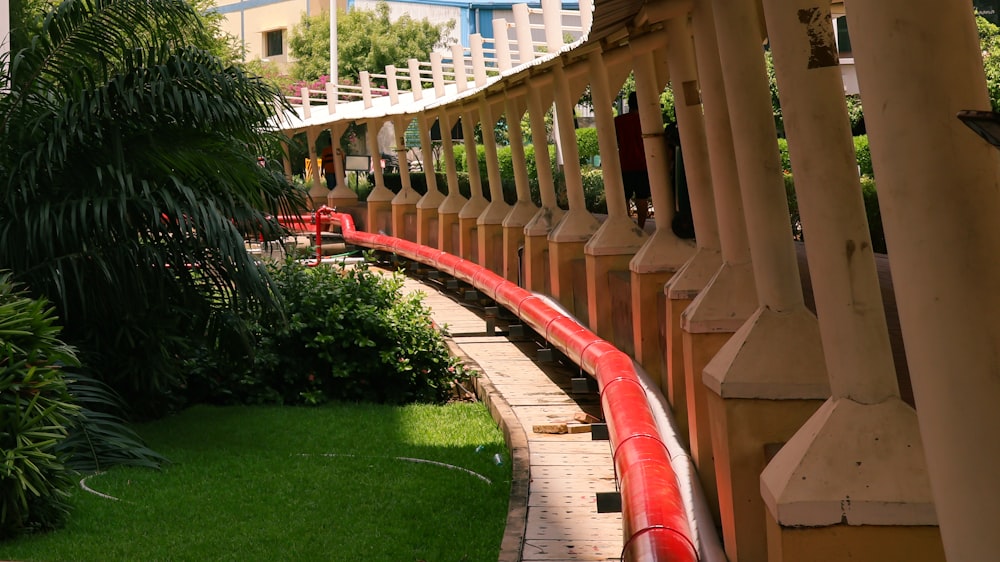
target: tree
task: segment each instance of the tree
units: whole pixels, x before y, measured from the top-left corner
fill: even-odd
[[[191,344],[237,332],[239,312],[278,310],[279,302],[267,273],[245,251],[244,236],[277,237],[280,227],[267,217],[301,210],[302,198],[278,171],[257,165],[258,155],[276,159],[281,154],[280,133],[268,132],[278,109],[279,92],[188,42],[193,32],[205,31],[197,12],[183,0],[66,0],[53,8],[29,43],[11,52],[0,83],[0,161],[0,262],[33,292],[54,302],[65,325],[64,339],[78,347],[85,365],[132,399],[144,398],[149,406],[165,404],[164,393],[181,382],[180,361]]]
[[[405,67],[409,58],[427,60],[434,47],[442,45],[455,24],[451,20],[441,24],[432,24],[426,18],[418,21],[405,14],[394,22],[390,21],[388,4],[381,0],[373,11],[353,10],[346,14],[339,14],[337,20],[339,78],[358,83],[361,71],[366,70],[379,72],[388,65]],[[310,81],[317,80],[321,76],[329,74],[329,15],[324,13],[314,16],[304,15],[299,25],[294,28],[289,41],[291,51],[296,60],[291,73],[296,79]]]

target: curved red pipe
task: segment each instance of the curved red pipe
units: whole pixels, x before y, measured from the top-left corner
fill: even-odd
[[[680,491],[666,447],[660,439],[657,427],[631,358],[543,300],[513,283],[478,265],[439,250],[389,236],[356,231],[351,217],[324,206],[316,212],[317,236],[320,222],[339,223],[344,239],[349,243],[395,253],[445,272],[472,285],[515,314],[597,380],[613,453],[615,469],[621,486],[624,539],[622,559],[626,561],[673,562],[697,562],[698,558]]]

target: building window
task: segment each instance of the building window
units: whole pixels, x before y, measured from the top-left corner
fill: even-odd
[[[851,42],[846,17],[840,17],[835,20],[835,27],[836,39],[838,46],[838,53],[840,58],[853,58]]]
[[[264,40],[265,44],[264,55],[266,57],[279,56],[284,54],[283,42],[284,34],[284,29],[275,30],[264,32]]]

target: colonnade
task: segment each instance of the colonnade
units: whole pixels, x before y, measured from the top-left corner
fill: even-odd
[[[471,48],[453,47],[450,73],[439,55],[431,59],[431,88],[399,92],[396,68],[388,69],[388,110],[367,94],[357,114],[331,107],[323,125],[289,123],[288,132],[306,132],[312,159],[319,128],[328,126],[337,139],[349,118],[377,131],[387,121],[394,126],[403,187],[392,195],[377,165],[363,220],[369,230],[380,230],[470,259],[529,289],[550,294],[597,334],[630,353],[658,381],[683,429],[731,561],[856,560],[987,560],[999,553],[1000,481],[992,475],[1000,454],[1000,313],[999,154],[954,117],[959,110],[990,108],[971,6],[927,0],[846,1],[835,5],[809,0],[700,0],[644,4],[638,14],[623,14],[618,0],[581,3],[581,28],[590,33],[567,49],[562,43],[559,1],[542,2],[544,41],[535,41],[528,7],[515,7],[513,25],[498,19],[489,60],[481,37],[473,36]],[[848,18],[915,406],[901,399],[852,142],[831,16],[842,9]],[[616,147],[611,103],[629,73],[634,74],[655,214],[653,231],[639,229],[627,213]],[[443,133],[461,121],[472,192],[468,199],[459,194],[455,158],[444,149],[447,196],[425,156],[426,195],[414,193],[406,166],[406,126],[415,118],[424,154],[430,154],[430,129],[436,119]],[[806,306],[785,196],[761,39],[772,52],[803,227],[815,312]],[[586,210],[573,118],[575,104],[588,85],[592,96],[608,209],[606,218]],[[674,200],[658,96],[668,83],[672,87],[697,240],[683,240],[671,230]],[[491,132],[501,115],[507,116],[517,201],[504,202],[495,138],[484,133],[489,199],[484,197],[475,155],[474,126]],[[534,151],[537,178],[529,178],[520,121],[527,114],[533,141],[545,140],[548,111],[561,161],[551,162],[545,142]],[[352,192],[327,192],[316,177],[311,194],[317,204],[356,207]],[[569,208],[557,205],[555,170],[560,170]],[[539,186],[541,206],[531,201],[529,181]],[[378,143],[369,132],[368,149],[377,159]],[[421,75],[414,61],[408,76]]]

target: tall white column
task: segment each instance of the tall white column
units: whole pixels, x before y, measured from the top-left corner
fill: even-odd
[[[996,150],[955,119],[961,109],[989,110],[981,51],[972,12],[966,3],[888,0],[876,3],[851,1],[846,5],[884,227],[912,385],[945,552],[949,561],[988,560],[1000,553],[1000,536],[994,523],[1000,519],[1000,481],[995,477],[1000,455],[1000,361],[997,354],[1000,347],[1000,228],[1000,159]]]

